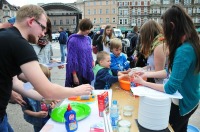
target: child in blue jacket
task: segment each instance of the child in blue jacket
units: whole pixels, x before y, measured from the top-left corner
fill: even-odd
[[[113,83],[118,82],[118,80],[123,78],[127,78],[129,77],[128,74],[123,74],[125,73],[118,72],[118,76],[113,76],[111,71],[110,68],[110,63],[111,65],[110,58],[110,54],[104,51],[101,51],[97,53],[97,63],[95,67],[93,69],[94,74],[96,77],[94,85],[95,90],[96,89],[109,89]]]
[[[125,55],[122,52],[122,43],[120,39],[116,38],[112,39],[111,38],[110,45],[110,49],[112,53],[110,54],[111,58],[111,65],[110,67],[113,74],[114,75],[116,76],[119,71],[124,71],[129,69],[130,68],[130,64],[127,60]]]

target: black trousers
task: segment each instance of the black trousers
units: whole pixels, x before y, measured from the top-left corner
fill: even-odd
[[[173,103],[171,103],[171,108],[169,122],[175,132],[187,132],[187,127],[189,119],[193,113],[194,113],[198,106],[195,107],[191,112],[184,116],[180,116],[179,110],[179,106],[178,106]]]

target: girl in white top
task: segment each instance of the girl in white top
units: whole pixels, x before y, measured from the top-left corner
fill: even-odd
[[[158,23],[153,20],[149,20],[141,27],[140,32],[141,42],[142,48],[141,46],[141,51],[147,60],[147,64],[150,69],[150,70],[154,71],[158,71],[163,70],[166,66],[166,59],[167,55],[166,54],[166,50],[164,42],[163,32],[162,28]],[[163,79],[156,79],[154,78],[155,83],[163,83]]]

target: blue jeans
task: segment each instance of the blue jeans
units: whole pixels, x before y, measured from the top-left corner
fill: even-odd
[[[5,115],[2,120],[0,117],[0,132],[14,132],[9,123],[8,122],[7,115]]]
[[[65,62],[65,56],[67,51],[66,48],[66,44],[60,44],[60,48],[61,58],[61,62]]]

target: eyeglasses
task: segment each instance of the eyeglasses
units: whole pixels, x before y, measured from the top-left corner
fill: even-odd
[[[47,28],[45,26],[36,20],[34,19],[37,24],[42,28],[42,32],[43,31]]]

